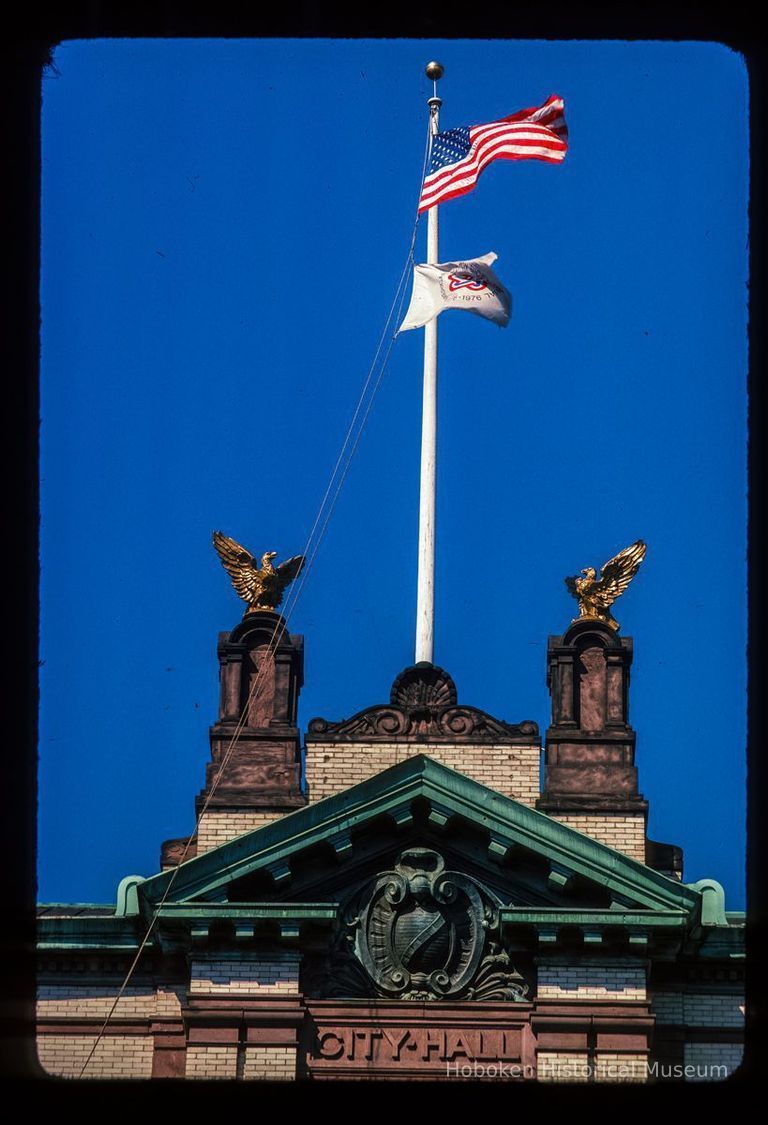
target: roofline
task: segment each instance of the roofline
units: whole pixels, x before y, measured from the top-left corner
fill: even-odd
[[[322,840],[348,855],[352,830],[373,816],[385,814],[409,818],[411,801],[418,796],[428,797],[434,816],[443,822],[457,814],[487,829],[490,839],[489,849],[492,857],[501,858],[516,844],[547,856],[554,870],[581,876],[610,887],[616,895],[630,897],[627,907],[681,908],[690,913],[699,909],[703,896],[698,889],[673,879],[541,812],[493,790],[423,754],[415,755],[339,793],[308,805],[186,861],[177,868],[161,872],[136,885],[141,909],[149,916],[174,879],[171,902],[212,894],[226,895],[226,885],[258,869],[269,871],[278,880],[290,878],[290,856]]]

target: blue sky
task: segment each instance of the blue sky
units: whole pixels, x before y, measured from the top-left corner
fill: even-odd
[[[507,330],[453,311],[441,316],[435,660],[457,680],[460,699],[512,722],[548,723],[546,636],[564,631],[575,610],[561,579],[643,537],[649,550],[639,576],[614,612],[636,647],[630,699],[642,793],[650,802],[649,835],[684,846],[686,879],[719,878],[730,909],[744,908],[746,684],[746,460],[748,89],[743,59],[716,43],[348,40],[97,40],[61,43],[42,84],[41,679],[38,897],[42,901],[112,901],[121,876],[155,872],[161,840],[191,831],[217,705],[216,635],[238,623],[241,607],[209,543],[214,527],[281,559],[303,549],[390,307],[412,232],[426,129],[427,59],[444,63],[442,128],[485,122],[562,94],[571,145],[564,165],[500,162],[487,169],[474,192],[441,207],[441,260],[499,254],[494,268],[513,296],[513,317]],[[299,706],[302,727],[316,714],[335,719],[387,698],[392,679],[414,656],[422,332],[398,338],[339,502],[289,626],[306,637],[306,681]],[[426,221],[417,234],[416,260],[425,258]]]

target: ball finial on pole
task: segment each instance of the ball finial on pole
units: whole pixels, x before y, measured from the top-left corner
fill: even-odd
[[[433,81],[438,81],[444,75],[444,67],[439,62],[431,61],[426,65],[425,70],[426,76]]]

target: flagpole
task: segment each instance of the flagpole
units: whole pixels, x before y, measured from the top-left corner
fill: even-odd
[[[436,481],[437,393],[437,317],[433,317],[425,326],[420,487],[417,606],[415,661],[433,663],[434,617],[435,523]],[[437,95],[437,82],[445,72],[439,63],[431,62],[426,67],[426,75],[433,80],[433,95],[428,101],[430,116],[430,132],[433,139],[439,130],[439,113],[442,101]],[[434,264],[439,262],[438,205],[428,210],[427,263]]]

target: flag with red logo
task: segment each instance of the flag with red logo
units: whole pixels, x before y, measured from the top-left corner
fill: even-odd
[[[414,266],[413,290],[409,307],[399,332],[421,327],[447,309],[463,309],[490,320],[504,328],[510,320],[511,296],[490,267],[498,256],[492,252],[481,257],[465,261],[436,264],[419,264]]]

